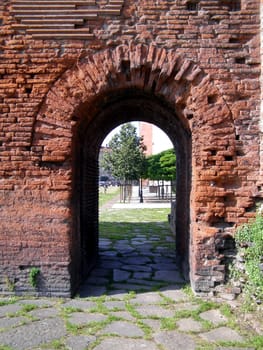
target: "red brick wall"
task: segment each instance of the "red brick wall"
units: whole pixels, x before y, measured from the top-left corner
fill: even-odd
[[[224,281],[224,237],[233,233],[235,226],[247,221],[254,214],[256,201],[262,197],[262,181],[260,174],[259,150],[260,86],[259,0],[241,1],[241,11],[232,11],[228,1],[198,1],[198,11],[189,10],[186,0],[170,1],[97,1],[97,5],[74,7],[64,14],[62,9],[54,10],[62,14],[71,27],[67,29],[44,8],[47,17],[43,24],[38,17],[34,18],[34,6],[28,9],[18,6],[18,1],[3,0],[0,6],[0,220],[0,284],[1,292],[10,292],[7,281],[14,283],[17,294],[31,289],[27,278],[32,266],[41,267],[39,294],[69,295],[80,278],[82,237],[80,231],[82,216],[78,214],[84,207],[90,218],[87,223],[96,231],[97,223],[96,193],[87,191],[85,206],[79,199],[79,193],[96,183],[97,152],[101,141],[113,127],[127,120],[114,119],[113,111],[117,102],[119,107],[136,90],[146,103],[141,107],[141,119],[161,126],[176,145],[176,137],[183,142],[177,145],[183,161],[190,160],[191,166],[182,167],[182,180],[188,168],[186,189],[190,196],[179,193],[186,206],[184,225],[189,228],[189,236],[183,238],[182,246],[191,241],[189,254],[192,286],[198,291],[208,291]],[[78,158],[83,149],[87,151],[87,164],[93,164],[85,173],[88,179],[80,181]],[[152,98],[158,100],[158,108],[167,110],[167,120],[159,117]],[[107,111],[109,118],[101,117],[103,108]],[[191,145],[184,154],[183,143]],[[136,120],[137,116],[131,113],[128,119]]]

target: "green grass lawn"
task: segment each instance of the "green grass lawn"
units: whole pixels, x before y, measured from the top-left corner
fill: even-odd
[[[118,198],[120,191],[119,187],[108,187],[106,190],[106,192],[104,192],[104,188],[100,187],[99,190],[99,206],[100,208],[105,204],[115,198]]]
[[[100,217],[99,225],[100,237],[107,238],[114,240],[135,238],[138,234],[143,235],[146,237],[155,236],[159,237],[160,241],[165,241],[165,237],[171,234],[167,216],[171,209],[108,209],[101,212]]]
[[[171,234],[168,222],[168,215],[170,212],[170,208],[160,209],[117,209],[108,208],[100,211],[99,222],[99,227],[100,237],[116,240],[126,238],[136,237],[139,233],[147,236],[158,235],[162,239]],[[99,200],[99,204],[100,208],[108,202],[115,198],[118,203],[119,188],[110,187],[105,194],[103,188],[100,189]]]
[[[101,220],[108,222],[140,222],[144,223],[149,222],[153,222],[157,223],[160,222],[167,221],[167,216],[170,212],[170,208],[165,208],[147,209],[143,208],[141,209],[109,209],[101,213]]]

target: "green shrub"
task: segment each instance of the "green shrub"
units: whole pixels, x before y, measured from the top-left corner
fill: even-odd
[[[245,290],[251,295],[254,295],[257,301],[263,302],[263,273],[261,268],[263,260],[263,215],[258,214],[254,220],[247,224],[239,228],[236,234],[235,238],[238,250],[240,254],[244,257],[245,275],[247,282],[245,286]]]
[[[36,288],[37,286],[37,279],[40,272],[40,269],[36,267],[32,267],[30,270],[29,275],[29,282],[32,287]]]

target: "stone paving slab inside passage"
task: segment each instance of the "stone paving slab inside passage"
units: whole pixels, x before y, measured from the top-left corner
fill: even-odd
[[[247,329],[245,324],[242,328],[238,319],[229,311],[224,313],[227,304],[213,303],[193,296],[176,266],[172,246],[170,251],[165,237],[163,251],[161,240],[156,245],[156,236],[152,240],[148,236],[147,243],[148,256],[142,249],[141,239],[126,239],[114,246],[122,250],[107,251],[107,247],[113,247],[109,239],[103,241],[103,249],[98,266],[81,287],[78,295],[74,299],[16,298],[0,298],[0,350],[113,350],[183,350],[217,350],[260,349],[250,345],[251,329]],[[123,243],[128,250],[125,259],[122,253]],[[148,249],[148,244],[152,244],[152,249]]]

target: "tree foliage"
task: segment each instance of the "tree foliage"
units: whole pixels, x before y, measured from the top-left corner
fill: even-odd
[[[109,143],[110,151],[104,154],[101,164],[105,170],[109,171],[114,177],[121,181],[134,180],[138,180],[142,175],[145,164],[145,156],[144,151],[147,149],[143,143],[143,138],[138,136],[137,137],[136,128],[131,123],[127,123],[122,125],[119,133],[115,134]]]
[[[154,155],[147,157],[146,162],[146,172],[143,177],[150,179],[151,180],[160,180],[171,181],[176,179],[176,156],[173,148],[168,150],[164,151]]]

